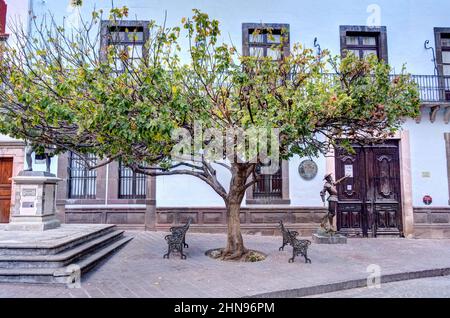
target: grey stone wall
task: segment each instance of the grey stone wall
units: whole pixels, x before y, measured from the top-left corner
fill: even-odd
[[[326,209],[313,207],[242,207],[240,216],[241,222],[241,228],[244,233],[252,234],[259,233],[265,235],[279,234],[278,223],[281,219],[291,229],[299,231],[303,236],[310,236],[317,228],[326,211]],[[223,208],[156,208],[156,228],[159,230],[165,230],[176,224],[185,223],[188,217],[192,217],[194,221],[191,227],[194,232],[222,233],[226,231],[226,210]]]
[[[214,233],[222,233],[226,232],[226,210],[223,208],[158,208],[151,210],[144,208],[128,208],[119,207],[117,208],[99,208],[65,209],[65,219],[67,223],[116,224],[119,228],[132,229],[141,229],[168,231],[171,226],[177,225],[186,222],[189,217],[193,217],[194,221],[191,227],[191,231],[195,232]],[[317,228],[321,219],[326,213],[325,209],[319,208],[293,208],[289,207],[277,208],[253,208],[243,207],[241,214],[241,226],[243,233],[252,234],[274,235],[279,233],[278,223],[281,219],[290,229],[300,231],[301,235],[310,236]]]
[[[450,208],[444,207],[415,207],[414,210],[414,236],[417,238],[450,238]]]

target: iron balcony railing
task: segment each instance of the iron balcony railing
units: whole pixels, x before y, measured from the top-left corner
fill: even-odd
[[[450,76],[423,75],[412,75],[413,80],[418,84],[420,95],[421,101],[426,103],[443,102],[450,102]]]
[[[412,75],[413,82],[417,82],[421,101],[424,103],[450,103],[450,76],[424,75]],[[325,81],[331,81],[336,79],[337,74],[328,73],[324,73],[322,79]],[[398,75],[390,75],[390,77],[392,80]]]

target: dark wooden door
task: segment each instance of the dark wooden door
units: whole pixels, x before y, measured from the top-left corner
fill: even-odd
[[[337,228],[342,234],[372,237],[383,235],[402,235],[402,219],[398,141],[391,140],[381,144],[366,146],[354,146],[355,154],[349,154],[340,149],[336,149],[336,179],[341,178],[346,175],[353,176],[338,185],[338,195],[339,199],[337,215]]]
[[[13,159],[11,158],[0,158],[0,223],[8,223],[10,214],[11,192],[11,181],[8,179],[12,177]]]

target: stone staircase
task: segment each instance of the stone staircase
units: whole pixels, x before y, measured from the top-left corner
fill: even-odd
[[[0,282],[21,283],[55,283],[66,284],[75,282],[81,275],[91,269],[108,256],[130,241],[132,237],[124,236],[124,231],[116,229],[115,225],[105,225],[101,226],[92,226],[66,236],[61,235],[59,239],[42,239],[33,243],[29,242],[23,243],[0,241]]]

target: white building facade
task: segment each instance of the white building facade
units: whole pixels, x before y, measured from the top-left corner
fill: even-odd
[[[115,0],[113,5],[129,7],[128,22],[154,20],[162,22],[167,11],[167,25],[179,25],[182,18],[190,16],[194,7],[220,21],[223,40],[232,43],[243,52],[255,45],[248,38],[249,31],[255,27],[285,25],[289,28],[290,45],[296,42],[315,49],[328,49],[335,55],[351,49],[362,56],[373,53],[385,60],[399,72],[404,64],[419,84],[422,102],[420,118],[407,120],[395,138],[382,145],[357,149],[356,155],[350,156],[336,153],[326,157],[310,158],[295,157],[283,163],[279,174],[248,191],[243,203],[241,221],[244,232],[270,234],[276,232],[278,220],[283,220],[306,236],[316,229],[326,210],[319,194],[322,189],[324,174],[331,173],[337,178],[349,173],[354,176],[339,186],[339,205],[336,220],[339,231],[352,235],[377,237],[382,235],[427,238],[450,237],[450,22],[446,13],[450,8],[450,2],[443,0],[421,1],[416,0],[378,1],[325,0],[321,1],[295,0],[272,1],[268,0],[229,1],[197,0],[190,1],[176,0]],[[226,231],[224,201],[206,184],[192,176],[172,176],[153,178],[136,175],[118,163],[112,163],[93,172],[86,172],[74,156],[67,153],[54,159],[53,169],[64,181],[59,185],[57,205],[61,221],[85,223],[114,223],[127,228],[163,230],[190,217],[194,218],[193,230],[213,232]],[[50,12],[56,17],[77,24],[79,14],[88,17],[94,8],[109,12],[111,1],[84,0],[81,7],[71,7],[70,1],[52,0],[26,1],[38,18]],[[221,181],[229,179],[227,172],[219,169]],[[316,168],[312,175],[304,172],[304,166]],[[21,0],[9,0],[17,4]]]

